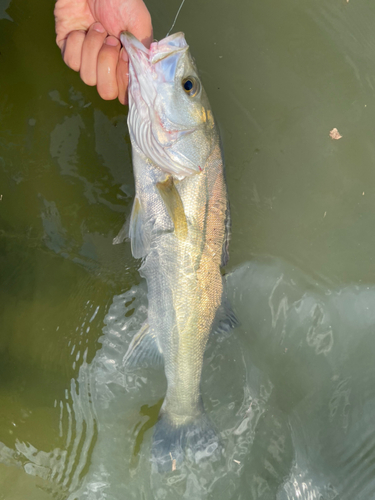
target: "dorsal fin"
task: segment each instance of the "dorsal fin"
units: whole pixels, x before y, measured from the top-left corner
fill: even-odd
[[[227,263],[229,259],[229,245],[231,233],[231,221],[230,208],[229,201],[227,201],[226,211],[225,224],[225,232],[222,250],[222,254],[221,265],[223,268]]]

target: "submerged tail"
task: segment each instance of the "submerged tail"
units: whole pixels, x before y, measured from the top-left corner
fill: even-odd
[[[154,431],[152,450],[152,462],[157,468],[159,472],[166,472],[175,470],[181,465],[185,457],[196,463],[205,458],[211,457],[216,458],[220,455],[220,445],[218,436],[214,429],[212,424],[206,414],[202,412],[199,417],[190,423],[181,425],[175,425],[168,415],[168,414],[162,411],[160,415]]]

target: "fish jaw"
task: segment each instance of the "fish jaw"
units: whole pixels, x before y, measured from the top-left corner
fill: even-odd
[[[150,65],[149,60],[149,50],[133,35],[128,32],[121,33],[121,40],[129,56],[131,63],[129,66],[129,76],[131,84],[129,87],[129,110],[135,106],[141,122],[149,123],[150,119],[148,109],[153,107],[156,97],[156,90],[153,85],[149,82]],[[135,126],[131,122],[132,127],[129,127],[131,131]]]
[[[149,50],[130,33],[125,32],[121,34],[121,40],[129,55],[129,105],[128,124],[133,146],[156,166],[179,180],[191,175],[199,174],[211,150],[196,146],[207,142],[206,131],[214,128],[212,115],[203,88],[196,97],[190,98],[183,89],[181,83],[187,74],[198,80],[196,69],[188,50],[188,46],[183,33],[174,34],[158,42],[153,42]]]

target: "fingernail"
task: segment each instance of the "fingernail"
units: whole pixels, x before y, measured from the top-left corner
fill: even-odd
[[[105,39],[105,43],[110,46],[112,46],[114,47],[118,45],[119,41],[118,39],[113,36],[110,36]]]
[[[99,23],[95,23],[93,26],[93,29],[98,32],[100,33],[104,33],[105,31],[104,27]]]
[[[129,60],[127,52],[123,47],[121,50],[121,57],[124,62],[128,62]]]

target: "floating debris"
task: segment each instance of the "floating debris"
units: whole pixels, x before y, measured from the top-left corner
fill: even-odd
[[[332,139],[337,140],[343,137],[342,136],[340,133],[339,133],[337,128],[333,128],[330,132],[329,134]]]
[[[175,471],[176,469],[176,459],[173,458],[171,452],[169,453],[172,463],[172,471]]]

